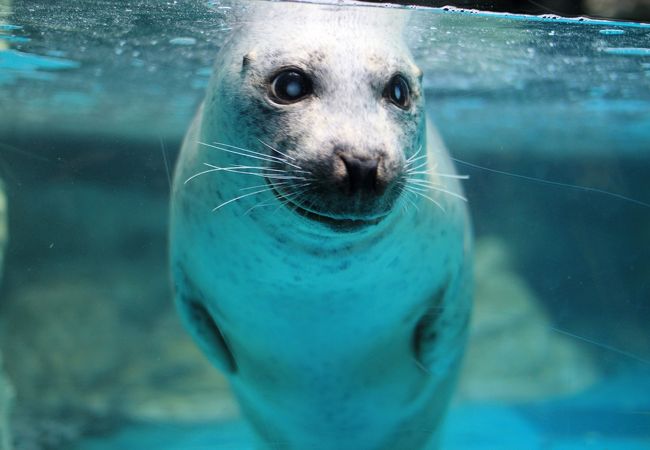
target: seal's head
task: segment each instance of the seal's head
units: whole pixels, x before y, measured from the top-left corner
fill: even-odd
[[[394,36],[386,36],[386,27],[378,26],[377,21],[386,19],[383,15],[354,13],[342,15],[335,9],[322,7],[316,12],[321,16],[319,20],[298,20],[291,14],[291,24],[271,12],[241,31],[250,34],[246,39],[234,39],[233,48],[228,48],[213,79],[205,117],[211,122],[204,129],[216,134],[203,139],[223,141],[230,134],[232,142],[246,142],[247,148],[263,152],[274,162],[267,164],[267,180],[277,198],[302,216],[341,229],[352,229],[379,222],[391,212],[402,190],[408,158],[425,146],[423,129],[425,125],[420,71],[413,62],[397,31]],[[225,155],[232,164],[237,155]],[[241,130],[246,130],[247,136],[242,140]],[[394,28],[396,15],[390,16]]]

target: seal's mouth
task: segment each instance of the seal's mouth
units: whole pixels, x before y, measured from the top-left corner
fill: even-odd
[[[326,226],[336,231],[347,232],[354,232],[370,226],[379,224],[385,218],[387,214],[378,217],[366,218],[356,218],[334,217],[307,209],[282,195],[273,184],[273,183],[267,180],[275,197],[286,207],[303,217]]]

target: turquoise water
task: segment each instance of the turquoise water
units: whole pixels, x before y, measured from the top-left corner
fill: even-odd
[[[0,347],[4,369],[15,392],[11,417],[11,433],[17,449],[134,449],[247,448],[248,435],[223,378],[208,365],[180,326],[171,300],[166,261],[168,177],[182,138],[206,88],[216,52],[241,17],[238,5],[213,2],[43,1],[0,3],[0,170],[9,204],[9,237],[0,296]],[[406,33],[417,61],[424,72],[428,112],[467,179],[464,183],[476,231],[476,306],[466,364],[448,420],[443,449],[638,449],[650,447],[650,143],[650,26],[642,24],[490,14],[456,10],[417,9]],[[0,382],[0,431],[4,423]]]

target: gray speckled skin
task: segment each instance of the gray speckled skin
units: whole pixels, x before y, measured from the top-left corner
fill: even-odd
[[[403,193],[397,199],[382,199],[371,205],[348,205],[343,200],[312,194],[313,207],[337,217],[355,218],[386,215],[379,223],[354,231],[339,231],[301,216],[281,204],[270,191],[244,198],[213,212],[214,206],[242,194],[241,188],[263,184],[263,178],[219,171],[184,181],[205,169],[204,162],[220,166],[264,163],[196,143],[216,141],[271,154],[258,138],[288,154],[301,167],[316,171],[319,164],[330,164],[333,147],[344,146],[362,155],[382,152],[382,171],[399,176],[407,159],[424,145],[430,171],[452,175],[453,169],[446,150],[425,117],[418,70],[395,28],[397,12],[364,8],[362,12],[313,5],[265,4],[263,12],[254,9],[245,25],[220,53],[207,96],[187,135],[175,172],[171,220],[171,259],[178,306],[187,327],[214,364],[226,373],[262,448],[295,449],[427,449],[435,447],[437,432],[451,394],[463,349],[470,308],[471,278],[469,222],[465,204],[455,197],[433,190],[425,193],[444,207],[444,212],[427,199]],[[314,79],[314,96],[292,105],[277,105],[268,98],[268,84],[275,71],[288,65],[302,69]],[[403,111],[383,98],[384,85],[398,71],[411,83],[412,107]],[[455,179],[419,174],[453,192],[461,191]],[[249,209],[262,202],[273,206]],[[410,195],[417,208],[405,198]]]

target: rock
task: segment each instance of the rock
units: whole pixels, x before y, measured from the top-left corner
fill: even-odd
[[[597,370],[589,357],[570,339],[553,331],[551,321],[525,280],[511,268],[506,244],[501,240],[494,238],[485,238],[477,241],[475,263],[475,304],[470,330],[470,338],[458,395],[461,399],[472,400],[521,402],[575,393],[592,385],[599,377]]]

